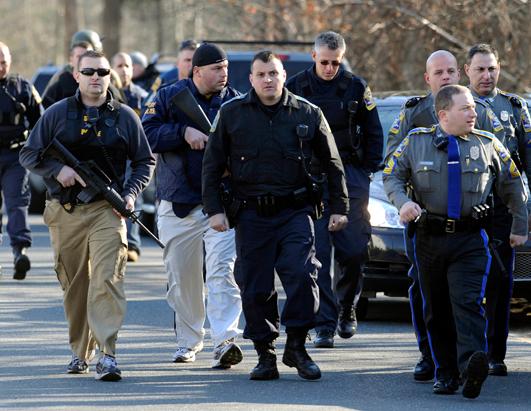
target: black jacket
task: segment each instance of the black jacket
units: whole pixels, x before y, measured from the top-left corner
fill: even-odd
[[[327,173],[330,193],[330,209],[333,214],[346,214],[348,210],[348,203],[343,166],[329,126],[319,108],[284,89],[279,108],[272,116],[265,112],[253,88],[251,91],[226,103],[222,106],[214,123],[206,149],[203,161],[203,202],[206,214],[211,215],[223,212],[218,190],[222,174],[229,168],[234,195],[239,199],[268,194],[279,196],[287,196],[306,184],[306,175],[305,166],[313,155],[319,160]],[[307,126],[307,132],[302,145],[296,130],[299,125]]]

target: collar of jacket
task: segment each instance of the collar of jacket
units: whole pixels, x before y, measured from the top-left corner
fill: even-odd
[[[109,90],[107,90],[107,94],[105,102],[97,108],[100,110],[104,107],[108,108],[112,111],[114,109],[113,106],[114,99],[113,99],[112,95]],[[75,97],[76,103],[77,103],[79,108],[83,109],[85,106],[81,99],[80,92],[79,88],[78,88],[75,93]]]
[[[297,109],[300,108],[300,104],[296,96],[284,87],[281,98],[282,105],[292,107]],[[247,96],[244,100],[244,103],[249,104],[258,104],[259,100],[253,87],[247,94]]]

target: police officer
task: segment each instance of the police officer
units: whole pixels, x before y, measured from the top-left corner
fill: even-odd
[[[511,247],[524,244],[527,239],[527,220],[526,195],[520,174],[505,147],[490,133],[474,129],[476,117],[474,100],[469,90],[464,86],[450,85],[440,89],[435,98],[435,107],[440,124],[429,128],[417,128],[411,131],[388,160],[383,176],[384,188],[390,200],[399,210],[402,223],[415,221],[417,227],[413,242],[424,306],[424,315],[433,357],[436,366],[434,390],[435,394],[453,394],[458,388],[459,372],[464,380],[462,395],[468,398],[477,397],[488,374],[488,361],[486,353],[486,320],[483,307],[485,286],[491,259],[488,247],[488,237],[484,229],[488,222],[488,210],[485,203],[494,185],[514,216],[510,237]],[[411,184],[416,198],[413,202],[408,196],[405,184]]]
[[[146,98],[148,93],[143,89],[132,82],[132,61],[130,55],[124,52],[118,52],[112,57],[111,62],[112,69],[117,73],[120,79],[121,85],[120,91],[123,95],[125,99],[125,103],[131,108],[140,116],[144,99]],[[128,262],[136,262],[139,258],[141,247],[141,238],[139,230],[139,226],[128,219],[126,222],[127,229],[128,249]],[[135,210],[141,209],[143,203],[142,199],[142,195],[139,195],[135,203]]]
[[[199,43],[191,39],[181,41],[175,67],[165,73],[161,74],[161,87],[189,77],[192,67],[192,59],[196,49],[199,47]]]
[[[174,327],[178,347],[173,356],[173,362],[182,363],[193,362],[204,346],[205,299],[203,273],[204,261],[206,268],[206,286],[208,290],[207,312],[214,348],[212,368],[224,370],[242,361],[243,353],[234,340],[242,333],[238,326],[241,310],[241,298],[233,274],[236,255],[233,230],[221,233],[209,228],[207,216],[202,212],[201,185],[201,171],[205,145],[208,138],[193,119],[177,106],[174,100],[185,89],[189,90],[204,113],[213,121],[221,105],[237,95],[237,91],[227,86],[228,63],[225,51],[215,44],[204,43],[194,54],[192,78],[182,80],[160,90],[153,103],[149,103],[143,118],[143,124],[153,151],[158,154],[156,174],[157,197],[160,201],[157,220],[160,237],[166,246],[163,258],[168,276],[167,302],[175,313]]]
[[[445,50],[439,50],[432,53],[426,61],[426,70],[424,78],[431,91],[426,95],[409,99],[390,129],[388,135],[386,155],[386,160],[390,157],[411,130],[418,127],[430,127],[438,122],[434,105],[434,97],[441,87],[452,84],[458,84],[460,77],[460,73],[456,59],[453,54]],[[412,265],[408,274],[412,280],[412,284],[409,289],[409,294],[413,323],[421,356],[414,369],[414,379],[418,381],[425,381],[433,379],[434,373],[434,365],[432,360],[425,326],[422,316],[422,300],[418,278],[418,273],[414,263],[413,246],[411,238],[405,235],[406,252]],[[488,105],[475,97],[476,109],[476,128],[494,133],[501,140],[505,134],[503,127]]]
[[[505,92],[497,88],[500,71],[500,64],[497,51],[491,46],[487,44],[477,44],[469,50],[465,71],[470,81],[469,87],[473,95],[486,103],[496,114],[500,120],[505,130],[505,138],[501,140],[519,167],[520,171],[525,171],[528,179],[531,175],[531,118],[525,100],[514,94]],[[504,362],[506,353],[509,328],[510,301],[512,293],[514,258],[514,252],[509,243],[512,217],[497,192],[494,192],[494,215],[493,222],[489,236],[495,239],[497,246],[497,250],[503,262],[503,269],[497,262],[493,262],[488,280],[486,298],[488,323],[489,371],[491,375],[503,376],[507,375],[507,368]]]
[[[318,282],[320,293],[320,308],[317,318],[316,327],[317,335],[314,341],[315,347],[333,348],[333,339],[337,327],[340,338],[349,338],[353,336],[357,327],[355,308],[362,291],[362,265],[367,257],[367,248],[371,231],[368,209],[370,174],[377,170],[382,160],[383,134],[376,107],[369,88],[364,80],[340,67],[346,48],[345,42],[342,36],[334,32],[325,32],[317,35],[312,56],[315,65],[297,74],[288,81],[286,86],[290,91],[307,99],[321,108],[332,130],[345,170],[350,205],[349,224],[343,231],[328,233],[326,218],[315,222],[317,259],[323,264],[318,276]],[[332,280],[330,274],[332,244],[335,248],[335,258],[339,264],[340,270],[336,270],[334,281],[335,295],[332,286]],[[328,207],[325,207],[325,217],[329,215]],[[314,172],[320,173],[317,167]]]
[[[133,66],[131,57],[126,52],[118,52],[112,57],[111,62],[112,69],[118,74],[122,86],[120,90],[124,95],[126,99],[125,103],[135,111],[140,116],[143,101],[148,95],[147,91],[132,82],[133,71],[131,66]]]
[[[149,63],[146,55],[139,51],[134,51],[130,53],[133,64],[133,82],[148,92],[156,92],[161,84],[160,72],[157,69],[154,63]]]
[[[50,80],[43,94],[43,106],[46,109],[54,103],[67,97],[73,96],[78,88],[78,84],[74,77],[74,71],[76,67],[80,56],[84,54],[88,50],[93,50],[95,49],[92,43],[90,42],[91,36],[82,36],[83,32],[77,32],[72,38],[70,47],[69,62],[57,73]],[[98,43],[101,47],[101,42]]]
[[[30,267],[30,261],[26,253],[26,248],[31,246],[32,240],[27,218],[30,195],[30,190],[28,182],[28,173],[19,163],[18,154],[27,137],[29,129],[33,127],[41,115],[40,97],[34,87],[26,80],[15,74],[10,74],[10,68],[12,59],[8,46],[0,41],[0,185],[8,218],[7,229],[14,257],[14,279],[23,280]]]
[[[66,65],[51,78],[43,94],[43,106],[46,109],[56,102],[68,97],[73,96],[76,92],[78,88],[78,84],[75,78],[75,74],[79,57],[87,51],[90,50],[102,51],[102,43],[98,34],[91,30],[81,30],[73,35],[71,40],[70,47],[69,63]],[[113,97],[120,102],[125,102],[118,88],[111,83],[109,86],[109,90]]]
[[[244,337],[252,340],[259,357],[258,365],[252,370],[250,378],[254,380],[278,379],[274,341],[279,335],[279,318],[277,304],[277,294],[274,288],[274,269],[279,276],[287,295],[282,315],[282,323],[286,326],[287,340],[283,358],[284,364],[297,369],[299,376],[306,379],[318,379],[322,374],[305,350],[305,340],[309,329],[313,328],[319,303],[316,279],[318,263],[315,258],[313,227],[311,217],[311,198],[316,188],[308,174],[310,165],[308,161],[313,153],[328,174],[330,201],[329,231],[337,232],[347,223],[348,204],[343,169],[331,132],[321,110],[284,88],[286,76],[280,59],[270,51],[262,51],[252,58],[250,80],[253,89],[246,94],[223,105],[213,126],[203,164],[203,198],[206,212],[210,218],[210,227],[224,233],[229,227],[218,190],[225,169],[229,170],[235,204],[241,203],[241,209],[236,218],[236,242],[237,258],[235,276],[241,290],[244,315],[246,319]],[[320,206],[320,199],[314,200],[314,205]]]
[[[88,364],[93,356],[96,343],[99,347],[100,357],[96,366],[96,380],[115,381],[122,378],[115,359],[117,335],[125,316],[126,301],[123,284],[127,254],[127,244],[125,223],[106,201],[97,195],[84,204],[77,195],[87,184],[74,170],[60,161],[43,153],[52,139],[57,138],[81,161],[92,161],[112,180],[111,185],[124,197],[128,209],[133,209],[134,200],[148,183],[155,162],[138,117],[130,108],[115,101],[108,92],[110,65],[101,52],[87,51],[79,60],[76,73],[79,89],[75,96],[62,100],[46,111],[35,127],[20,155],[22,165],[44,177],[50,199],[46,204],[43,218],[49,227],[58,279],[64,292],[64,306],[69,328],[69,338],[73,357],[67,369],[68,373],[79,374],[88,373]],[[130,178],[124,179],[126,164],[129,158],[132,170]]]

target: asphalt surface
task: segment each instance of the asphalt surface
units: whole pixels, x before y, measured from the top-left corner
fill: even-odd
[[[171,410],[175,409],[278,410],[348,409],[357,410],[531,410],[529,395],[531,388],[531,318],[513,321],[507,360],[510,376],[488,378],[478,399],[466,400],[461,395],[439,396],[432,394],[431,383],[414,383],[411,369],[419,356],[409,319],[407,300],[382,298],[370,302],[368,320],[360,322],[358,333],[350,340],[336,339],[336,348],[316,350],[308,342],[309,352],[324,372],[322,380],[310,382],[299,379],[295,370],[279,364],[281,379],[267,382],[250,381],[247,375],[256,362],[256,355],[249,341],[241,341],[244,357],[243,362],[229,370],[211,370],[212,347],[207,335],[205,350],[198,354],[196,362],[189,364],[175,364],[170,361],[175,348],[171,312],[165,301],[165,276],[161,262],[162,251],[144,237],[145,246],[140,261],[128,266],[126,277],[128,308],[125,323],[119,336],[117,357],[124,379],[117,383],[95,381],[93,364],[88,375],[67,375],[65,370],[70,358],[67,329],[62,306],[62,294],[54,273],[48,235],[40,216],[31,216],[35,245],[29,252],[33,266],[25,281],[12,280],[12,259],[6,237],[0,249],[0,262],[4,271],[0,283],[0,409],[5,410]],[[278,344],[278,352],[281,357],[285,339],[283,335]]]

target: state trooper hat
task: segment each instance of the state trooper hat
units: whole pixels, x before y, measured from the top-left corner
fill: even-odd
[[[224,50],[220,47],[214,44],[208,43],[203,43],[197,49],[194,54],[192,60],[192,67],[198,66],[199,67],[208,65],[218,63],[222,61],[227,60],[227,56]]]

